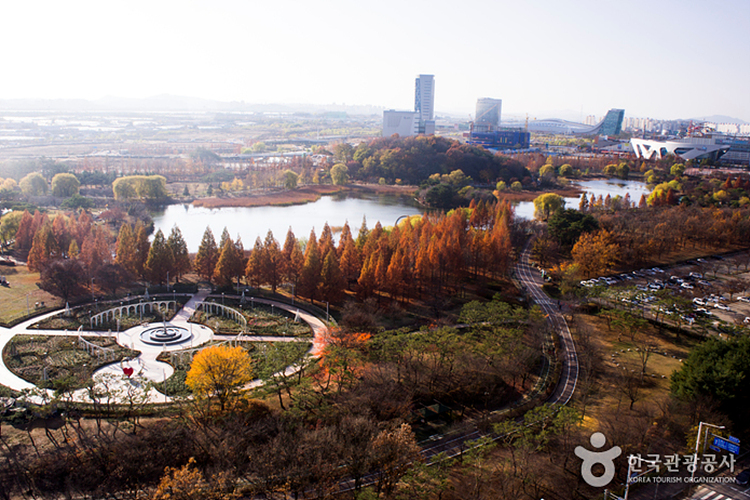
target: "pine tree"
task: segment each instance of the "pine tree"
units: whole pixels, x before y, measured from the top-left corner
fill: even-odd
[[[175,277],[176,281],[179,282],[179,280],[183,274],[190,271],[192,267],[192,263],[189,256],[187,245],[179,228],[175,225],[172,229],[169,237],[167,243],[170,249],[174,259],[172,273]]]
[[[167,273],[173,266],[174,259],[171,251],[161,230],[158,230],[151,244],[145,266],[145,270],[148,277],[149,281],[161,284],[167,278]]]
[[[201,277],[209,281],[212,279],[219,256],[219,252],[211,228],[207,227],[202,238],[195,260],[195,272]]]

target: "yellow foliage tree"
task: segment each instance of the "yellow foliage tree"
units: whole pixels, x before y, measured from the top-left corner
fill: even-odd
[[[238,498],[233,492],[225,473],[219,474],[216,482],[212,485],[207,482],[201,472],[195,468],[195,458],[190,458],[189,463],[178,469],[167,467],[158,487],[150,500],[226,500]]]
[[[610,270],[618,260],[620,249],[610,232],[604,230],[594,233],[583,233],[571,251],[575,264],[577,264],[582,274],[587,277],[604,274]]]
[[[251,359],[247,352],[240,347],[230,347],[226,345],[217,345],[201,350],[193,359],[190,370],[188,371],[185,383],[197,397],[209,400],[216,398],[222,412],[230,405],[244,385],[251,381],[253,377]]]

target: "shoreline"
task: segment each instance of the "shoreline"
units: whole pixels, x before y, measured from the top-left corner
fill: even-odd
[[[342,186],[326,185],[308,185],[292,190],[286,190],[263,194],[245,196],[230,198],[205,198],[194,200],[191,204],[196,207],[203,207],[211,209],[229,207],[289,206],[305,204],[319,200],[322,196],[346,192],[352,192],[400,195],[412,195],[418,188],[414,186],[383,186],[376,184],[351,184]]]

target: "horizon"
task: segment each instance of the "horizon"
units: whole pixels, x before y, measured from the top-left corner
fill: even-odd
[[[332,0],[312,4],[295,0],[261,3],[233,0],[148,3],[144,0],[101,2],[74,0],[64,4],[45,0],[31,4],[20,2],[7,5],[7,19],[14,19],[0,35],[0,42],[11,48],[0,60],[6,76],[0,83],[0,100],[29,99],[95,101],[112,95],[124,99],[144,99],[167,95],[226,102],[269,104],[295,102],[318,106],[341,105],[412,109],[415,78],[419,74],[435,75],[435,108],[439,113],[473,115],[478,97],[502,98],[504,112],[548,119],[550,111],[563,110],[581,118],[604,115],[609,108],[625,108],[627,116],[665,120],[722,115],[750,122],[750,104],[743,85],[750,77],[750,52],[745,31],[750,22],[750,2],[727,0],[714,3],[636,0],[625,5],[579,0],[565,5],[549,0],[526,4],[472,0],[458,8],[445,0],[402,2],[386,0],[375,7]]]

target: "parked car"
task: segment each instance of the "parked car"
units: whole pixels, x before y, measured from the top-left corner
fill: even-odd
[[[713,306],[716,308],[727,311],[731,311],[730,307],[728,305],[720,303],[717,303]]]
[[[701,306],[705,306],[706,304],[704,300],[700,298],[697,297],[693,299],[693,303]]]
[[[740,297],[737,297],[737,300],[742,302],[749,303],[750,303],[750,298],[742,296],[738,296]]]
[[[690,284],[686,282],[682,282],[680,286],[683,288],[688,289],[694,289],[694,287]]]

